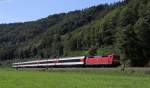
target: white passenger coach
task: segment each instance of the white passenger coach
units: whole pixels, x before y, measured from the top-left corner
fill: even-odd
[[[84,64],[84,60],[85,56],[81,56],[77,57],[74,57],[60,58],[49,59],[39,60],[30,61],[22,62],[13,63],[12,66],[12,67],[16,68],[31,67],[43,67],[58,66],[67,66],[71,65],[69,66],[78,65],[83,65]]]

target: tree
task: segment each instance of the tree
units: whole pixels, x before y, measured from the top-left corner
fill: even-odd
[[[137,32],[137,36],[139,40],[139,44],[142,49],[141,48],[142,53],[141,54],[139,54],[143,56],[141,62],[141,64],[146,65],[150,59],[149,56],[150,58],[150,36],[149,38],[150,30],[150,24],[148,20],[149,19],[141,18],[140,18],[135,25],[134,28]]]
[[[93,56],[97,54],[97,49],[95,48],[89,48],[88,53],[87,51],[87,56]]]
[[[131,26],[132,25],[128,25],[128,27],[123,29],[119,29],[118,34],[116,34],[117,40],[117,47],[118,47],[120,51],[119,52],[121,56],[122,63],[125,65],[126,63],[126,61],[130,61],[130,63],[128,63],[132,66],[143,66],[145,65],[147,61],[145,61],[146,59],[144,57],[143,46],[141,46],[141,43],[138,37],[137,36],[137,35]]]

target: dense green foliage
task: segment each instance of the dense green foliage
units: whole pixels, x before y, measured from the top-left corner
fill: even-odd
[[[22,23],[2,24],[0,26],[0,60],[8,60],[18,58],[16,59],[29,58],[45,58],[54,57],[80,55],[82,54],[76,52],[80,51],[84,56],[84,52],[90,48],[97,48],[100,53],[105,54],[116,53],[121,55],[121,59],[123,63],[127,63],[132,66],[146,66],[150,60],[150,36],[149,38],[150,30],[150,0],[126,0],[124,1],[109,5],[102,5],[96,6],[82,10],[52,15],[46,18],[41,19],[36,21]],[[109,51],[109,47],[111,47]],[[75,54],[72,53],[75,52]]]
[[[134,74],[135,73],[125,73],[117,71],[104,70],[100,69],[99,70],[95,69],[87,69],[89,70],[83,69],[77,71],[73,70],[59,71],[43,72],[35,71],[24,71],[6,70],[0,69],[0,87],[3,88],[135,88],[133,87],[140,88],[149,88],[150,84],[149,85],[150,80],[150,78],[149,80],[150,75],[139,72]]]

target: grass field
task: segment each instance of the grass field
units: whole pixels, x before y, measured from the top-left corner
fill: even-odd
[[[97,72],[96,68],[94,71],[93,69],[87,70],[79,70],[75,71],[71,70],[66,71],[64,70],[57,70],[41,71],[20,71],[4,69],[0,69],[0,88],[150,88],[150,74],[147,74],[139,72],[126,72],[116,71],[110,70],[112,71],[104,70],[98,70]]]

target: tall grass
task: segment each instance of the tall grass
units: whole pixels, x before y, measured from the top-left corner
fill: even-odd
[[[134,74],[121,72],[117,71],[107,71],[103,70],[99,71],[95,70],[80,70],[76,71],[70,70],[71,71],[59,70],[55,70],[51,71],[51,70],[45,72],[37,71],[19,71],[8,69],[10,70],[4,69],[0,69],[0,88],[149,88],[150,86],[150,75],[143,74],[139,73]]]

